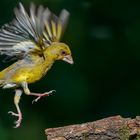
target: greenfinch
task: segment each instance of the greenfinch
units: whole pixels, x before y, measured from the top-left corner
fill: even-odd
[[[6,56],[5,61],[10,60],[15,60],[11,65],[0,72],[0,86],[4,89],[11,88],[15,90],[14,103],[18,112],[16,113],[12,111],[7,112],[12,115],[17,117],[17,121],[15,123],[15,128],[17,128],[21,125],[22,117],[22,113],[20,109],[19,104],[22,93],[24,93],[27,95],[32,95],[38,97],[33,100],[33,102],[37,102],[41,97],[47,96],[55,90],[53,90],[43,93],[35,93],[30,91],[27,84],[33,83],[39,80],[44,76],[45,76],[56,60],[62,60],[69,63],[69,64],[73,64],[73,61],[71,51],[68,45],[64,43],[60,42],[60,40],[63,34],[67,24],[69,16],[69,13],[66,9],[62,10],[59,16],[54,15],[48,8],[44,8],[41,4],[38,8],[33,4],[31,4],[28,14],[25,9],[21,3],[19,3],[19,8],[14,8],[15,18],[9,23],[4,25],[0,30],[0,54]]]

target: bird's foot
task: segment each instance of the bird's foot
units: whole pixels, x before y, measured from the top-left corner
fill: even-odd
[[[19,113],[15,113],[11,111],[7,112],[13,116],[15,116],[19,118],[17,119],[19,120],[15,121],[15,125],[14,128],[18,128],[20,126],[22,119],[22,114],[21,113],[17,114]]]
[[[43,93],[44,94],[34,94],[35,96],[39,96],[37,98],[32,101],[32,105],[35,101],[36,102],[42,97],[48,96],[54,92],[56,92],[56,90],[51,90],[51,91]]]

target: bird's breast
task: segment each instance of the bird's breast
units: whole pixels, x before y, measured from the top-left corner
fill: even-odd
[[[40,63],[36,64],[29,68],[31,69],[28,71],[29,70],[25,71],[25,74],[21,74],[25,76],[27,83],[33,83],[39,80],[46,75],[50,68],[51,68],[52,64],[51,64]]]

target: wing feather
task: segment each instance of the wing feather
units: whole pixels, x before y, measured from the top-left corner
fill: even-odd
[[[47,29],[43,32],[45,32],[44,35],[45,33],[44,37],[46,38],[47,41],[48,39],[48,38],[53,42],[59,42],[65,30],[67,23],[68,23],[69,15],[68,11],[64,10],[62,10],[59,17],[56,16],[52,13],[48,16],[46,21],[45,24],[45,29]],[[46,37],[47,36],[47,39]]]

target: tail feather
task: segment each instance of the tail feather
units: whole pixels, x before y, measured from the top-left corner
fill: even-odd
[[[3,87],[5,84],[5,80],[0,80],[0,87]]]

